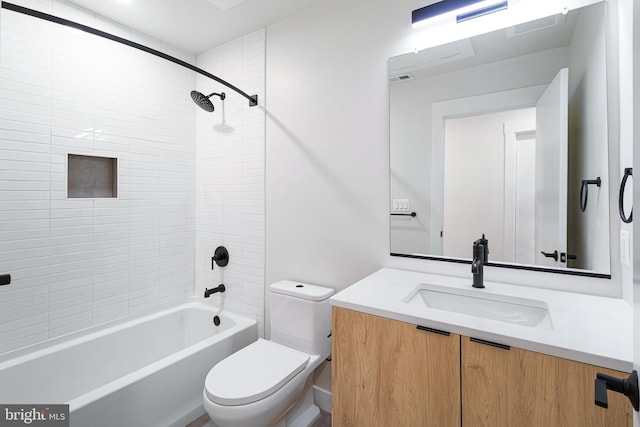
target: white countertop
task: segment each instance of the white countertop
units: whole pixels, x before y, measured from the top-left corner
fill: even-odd
[[[468,279],[401,270],[384,268],[359,281],[330,298],[331,305],[392,319],[448,331],[454,333],[505,344],[528,350],[613,369],[629,372],[633,369],[633,316],[631,307],[624,300],[485,281],[485,289],[476,289],[471,286],[472,278]],[[425,305],[402,302],[422,283],[463,289],[483,295],[494,294],[539,300],[547,302],[553,329],[517,325],[464,314],[430,308]]]

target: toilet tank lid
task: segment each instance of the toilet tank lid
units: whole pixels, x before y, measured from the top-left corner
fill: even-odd
[[[334,289],[315,285],[287,280],[281,280],[270,285],[271,292],[288,295],[294,297],[316,301],[321,301],[327,299],[335,293]]]

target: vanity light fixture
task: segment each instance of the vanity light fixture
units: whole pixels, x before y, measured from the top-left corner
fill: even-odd
[[[420,27],[455,16],[456,22],[458,23],[505,9],[508,7],[508,0],[442,0],[438,2],[412,11],[412,26],[415,28]]]

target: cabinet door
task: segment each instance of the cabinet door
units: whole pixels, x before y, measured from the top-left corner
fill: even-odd
[[[604,409],[594,404],[594,381],[598,371],[625,379],[629,374],[515,348],[503,349],[471,341],[469,337],[462,337],[462,427],[624,427],[632,425],[632,408],[626,397],[609,391],[609,409]]]
[[[332,426],[337,427],[385,427],[430,427],[460,427],[460,335],[446,335],[420,330],[415,325],[333,307],[332,409]]]

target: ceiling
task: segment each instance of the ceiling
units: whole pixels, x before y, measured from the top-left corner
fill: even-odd
[[[185,52],[197,55],[239,37],[292,16],[312,7],[324,0],[140,0],[69,0],[69,2],[173,46]],[[213,3],[229,9],[224,11]]]
[[[389,76],[393,82],[406,81],[396,78],[402,75],[409,75],[414,78],[422,78],[480,65],[491,63],[547,50],[569,46],[572,42],[573,35],[581,9],[571,11],[566,15],[558,14],[514,26],[475,36],[471,38],[433,47],[414,53],[409,53],[391,58],[389,65]]]

